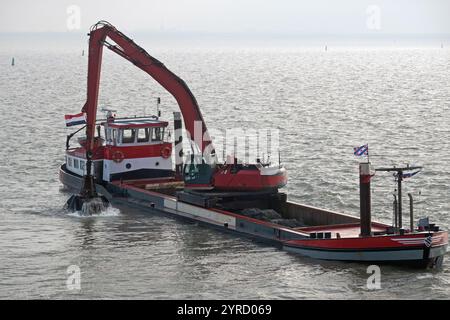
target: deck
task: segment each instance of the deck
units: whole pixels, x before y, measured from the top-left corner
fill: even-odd
[[[331,225],[295,228],[295,230],[300,231],[307,234],[316,233],[325,233],[329,232],[334,239],[338,233],[341,238],[350,238],[359,237],[360,231],[360,223],[350,223],[352,224]],[[388,226],[378,223],[372,223],[372,232],[385,232]]]

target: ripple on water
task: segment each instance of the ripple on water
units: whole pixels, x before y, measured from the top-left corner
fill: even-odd
[[[64,113],[78,112],[85,101],[86,57],[81,57],[78,51],[27,50],[15,53],[22,61],[12,68],[3,64],[0,76],[0,139],[5,142],[0,159],[0,244],[0,298],[124,298],[189,299],[204,298],[223,299],[242,298],[293,299],[297,298],[354,299],[425,299],[450,297],[450,272],[448,260],[439,273],[381,266],[381,290],[367,290],[367,265],[318,261],[293,255],[255,242],[190,223],[125,207],[111,208],[97,217],[83,217],[78,214],[68,214],[62,208],[69,195],[61,189],[57,179],[59,163],[63,160],[66,133],[62,117]],[[289,170],[289,184],[286,190],[290,199],[321,207],[357,214],[359,205],[357,159],[353,158],[352,147],[369,142],[371,161],[377,166],[407,163],[424,165],[424,172],[405,183],[405,193],[412,192],[415,197],[417,217],[428,215],[445,229],[450,229],[448,150],[447,138],[450,119],[448,110],[450,73],[449,50],[419,49],[357,49],[343,48],[325,53],[310,49],[186,50],[152,50],[153,54],[187,82],[198,100],[209,127],[219,130],[236,127],[257,128],[280,128],[282,161]],[[164,104],[163,117],[169,118],[177,108],[175,100],[146,75],[136,71],[135,67],[112,55],[105,55],[99,104],[115,107],[120,115],[140,114],[159,95]],[[391,219],[392,195],[395,185],[391,175],[379,173],[373,180],[373,206],[376,219]],[[66,270],[69,265],[79,265],[82,276],[82,291],[76,294],[65,289]],[[11,53],[0,47],[0,61],[9,61]],[[28,129],[22,130],[26,114]],[[217,154],[221,155],[221,145],[216,145]]]

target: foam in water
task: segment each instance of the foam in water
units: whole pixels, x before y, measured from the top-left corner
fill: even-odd
[[[83,215],[88,215],[88,216],[100,213],[106,210],[107,206],[108,208],[108,203],[104,203],[101,198],[95,197],[96,198],[89,199],[83,203],[81,210],[81,211]]]
[[[120,214],[120,210],[109,205],[107,208],[101,211],[100,212],[100,213],[89,215],[86,214],[81,211],[77,211],[68,213],[69,216],[76,217],[86,218],[93,217],[106,217],[119,216]]]

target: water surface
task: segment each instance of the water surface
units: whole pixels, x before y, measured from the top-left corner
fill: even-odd
[[[4,41],[0,47],[0,139],[2,143],[0,163],[0,298],[81,298],[212,299],[249,298],[286,299],[319,298],[369,299],[450,298],[450,269],[448,260],[440,272],[382,266],[381,290],[371,291],[366,288],[367,274],[365,265],[319,261],[290,254],[250,240],[189,223],[124,207],[117,208],[102,217],[83,218],[63,212],[62,207],[68,196],[58,180],[58,167],[63,162],[66,130],[62,115],[79,112],[86,98],[86,59],[78,48],[28,47],[8,47]],[[187,82],[200,104],[205,119],[209,128],[280,128],[282,161],[288,169],[290,182],[286,190],[290,200],[353,214],[359,211],[358,176],[358,159],[353,157],[352,147],[369,142],[371,161],[376,166],[410,163],[424,165],[424,171],[404,183],[404,193],[411,192],[417,201],[415,212],[418,217],[429,216],[445,229],[450,229],[449,204],[449,152],[450,50],[445,48],[346,47],[330,48],[326,53],[320,47],[278,48],[156,48],[144,43],[151,53]],[[100,105],[118,109],[121,116],[154,112],[155,98],[161,96],[163,103],[163,117],[171,120],[176,102],[151,79],[128,63],[108,52],[105,56],[101,85]],[[373,215],[378,220],[390,222],[395,184],[392,175],[379,173],[373,181]],[[70,291],[66,289],[67,268],[77,264],[81,270],[81,291]],[[16,58],[16,66],[10,67],[11,56]]]

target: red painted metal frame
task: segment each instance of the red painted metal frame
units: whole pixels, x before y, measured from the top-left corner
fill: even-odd
[[[166,127],[168,126],[168,122],[164,121],[165,122],[145,123],[133,123],[122,122],[112,123],[108,123],[108,126],[112,128],[119,128],[123,129],[132,128],[139,128],[158,127]],[[130,122],[134,120],[130,119]]]

